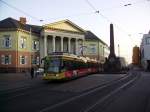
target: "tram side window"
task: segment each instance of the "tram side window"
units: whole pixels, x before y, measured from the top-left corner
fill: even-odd
[[[78,62],[78,68],[81,68],[82,67],[82,63],[80,62]]]
[[[70,66],[67,60],[63,60],[63,62],[61,66],[61,69],[64,70],[68,70],[69,65]]]
[[[89,68],[93,67],[92,66],[91,63],[88,63]]]
[[[68,70],[73,70],[87,68],[88,66],[88,64],[83,62],[76,61],[64,60],[62,66],[61,67],[62,71],[63,69]]]
[[[84,63],[84,68],[88,68],[88,64],[86,63]]]
[[[61,69],[68,70],[72,70],[73,69],[73,65],[75,65],[70,61],[68,60],[64,60],[62,65]]]
[[[78,69],[78,63],[76,61],[72,61],[72,70],[74,70]]]
[[[80,62],[76,61],[71,61],[71,63],[70,70],[74,70],[82,68],[81,67],[81,66]]]
[[[71,62],[72,66],[72,70],[80,69],[79,68],[79,66],[77,61],[73,61]]]

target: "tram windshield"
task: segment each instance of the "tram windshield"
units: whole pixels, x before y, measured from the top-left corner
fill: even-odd
[[[60,66],[61,62],[60,59],[51,59],[49,60],[48,60],[45,66],[46,66],[46,71],[50,73],[58,73],[60,70]]]

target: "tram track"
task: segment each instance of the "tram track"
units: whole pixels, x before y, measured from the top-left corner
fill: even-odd
[[[11,89],[10,91],[8,90],[1,93],[0,94],[1,100],[8,101],[12,100],[18,97],[22,97],[23,96],[32,94],[37,93],[44,90],[48,90],[52,91],[49,89],[57,86],[60,84],[63,84],[61,83],[54,83],[46,84],[49,82],[43,82],[42,84],[41,82],[39,86],[39,84],[37,85],[27,86],[26,88],[26,86],[14,89],[14,90]],[[109,84],[110,83],[114,82],[123,78],[124,76],[125,78],[125,75],[117,79],[115,79],[111,81],[104,83],[92,88],[88,89],[82,92],[86,92],[99,87],[105,85]],[[32,91],[33,90],[35,91]]]
[[[4,110],[10,111],[11,110],[18,112],[19,111],[25,112],[28,111],[37,112],[41,110],[41,111],[56,105],[60,103],[58,102],[62,103],[70,99],[75,98],[75,99],[65,104],[60,105],[60,107],[62,106],[66,107],[64,106],[69,103],[70,107],[70,109],[69,111],[72,111],[72,104],[75,100],[75,108],[77,104],[81,110],[83,105],[84,109],[86,109],[86,105],[89,107],[90,106],[96,102],[99,98],[99,96],[95,95],[95,96],[95,99],[90,96],[94,96],[93,94],[95,94],[99,91],[101,97],[103,93],[104,95],[108,92],[106,87],[110,88],[112,87],[108,87],[108,86],[118,82],[120,80],[121,83],[122,81],[132,75],[128,74],[130,75],[123,74],[125,75],[113,76],[112,74],[107,74],[107,76],[102,79],[100,83],[100,80],[96,80],[99,82],[92,84],[90,80],[92,80],[92,77],[86,78],[79,78],[79,79],[63,83],[54,83],[45,84],[44,87],[40,84],[35,87],[28,89],[23,90],[7,94],[6,93],[4,97],[1,97],[1,100],[3,103]],[[81,107],[78,105],[80,103],[80,99],[82,101],[82,99],[87,98],[86,97],[91,98],[82,102],[83,104]],[[49,110],[49,109],[46,111],[51,111],[59,109],[59,105],[57,109],[57,107]],[[81,89],[80,91],[78,90],[77,85],[84,85],[80,87]],[[101,75],[99,76],[95,75],[93,78],[93,79],[101,77]],[[87,87],[89,84],[89,80],[92,85],[91,87]],[[92,101],[92,103],[88,103],[89,100],[90,100]],[[89,93],[89,95],[86,95],[86,93]],[[100,91],[99,88],[103,89]],[[69,109],[65,110],[63,111],[68,111],[68,110]],[[83,83],[82,84],[83,81],[87,81]],[[95,90],[95,92],[91,92],[94,90]],[[77,99],[78,96],[82,96],[78,98]],[[93,98],[93,101],[90,99]],[[75,86],[75,89],[71,89],[74,88]],[[73,86],[72,87],[72,88],[69,87]],[[133,75],[131,78],[132,79]],[[82,89],[85,88],[87,89]],[[79,103],[78,102],[79,99]]]
[[[8,94],[16,92],[27,89],[32,88],[31,86],[26,85],[24,86],[11,89],[13,88],[5,90],[1,90],[0,92],[0,95],[4,94]]]
[[[122,89],[124,89],[122,90],[126,89],[136,81],[139,77],[135,77],[129,81],[118,88],[114,90],[107,95],[105,96],[101,99],[100,99],[97,101],[92,105],[85,109],[83,112],[99,112],[103,110],[105,107],[106,109],[106,107],[110,102],[111,104],[111,100],[112,102],[115,98],[116,96],[117,98]]]
[[[57,84],[53,84],[49,85],[44,83],[41,84],[29,86],[24,86],[19,88],[7,90],[8,91],[2,91],[0,94],[1,100],[7,101],[15,99],[16,97],[20,97],[26,95],[31,94],[35,92],[35,93],[43,90],[46,88],[50,88],[56,85]]]
[[[12,100],[16,98],[17,97],[18,97],[30,94],[35,93],[39,91],[39,92],[45,89],[47,89],[47,90],[51,88],[55,87],[63,83],[55,83],[49,82],[51,83],[47,82],[41,82],[43,83],[38,83],[38,85],[23,86],[18,88],[5,90],[6,91],[1,91],[0,94],[1,100],[6,100],[4,101],[11,100]],[[123,76],[118,78],[110,81],[108,82],[106,82],[95,87],[88,89],[82,92],[85,92],[91,90],[100,86],[107,85],[105,84],[111,83],[117,80],[119,80],[125,76],[125,75]],[[35,91],[32,91],[33,90]]]
[[[118,79],[120,80],[113,81],[110,83],[105,84],[91,89],[80,94],[63,101],[53,105],[51,105],[40,110],[40,112],[57,112],[62,111],[83,112],[89,112],[94,108],[100,103],[106,101],[109,97],[113,95],[132,84],[136,80],[138,79],[140,75],[139,74],[131,73],[133,74],[126,75],[122,78]]]

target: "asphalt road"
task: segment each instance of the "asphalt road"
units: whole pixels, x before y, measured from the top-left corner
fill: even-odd
[[[0,112],[64,112],[63,110],[71,112],[79,112],[77,111],[84,112],[150,112],[150,73],[148,72],[144,72],[138,71],[131,75],[133,76],[139,74],[137,78],[135,76],[135,79],[132,83],[127,86],[124,86],[126,81],[122,80],[119,81],[120,85],[112,84],[122,78],[127,75],[113,74],[99,74],[91,75],[74,80],[69,81],[65,82],[53,83],[55,82],[46,83],[40,80],[36,82],[36,87],[35,85],[32,87],[21,90],[15,91],[13,92],[11,91],[7,93],[3,94],[0,93]],[[102,87],[102,89],[98,90],[97,89],[98,87]],[[129,81],[128,79],[127,84],[133,80]],[[89,109],[93,107],[95,106],[95,108],[93,109]],[[105,85],[110,84],[109,87]],[[67,102],[72,102],[70,103]],[[72,107],[75,106],[74,108]]]
[[[46,83],[39,81],[39,83],[36,83],[37,85],[30,88],[25,89],[13,92],[9,92],[4,94],[0,94],[0,109],[1,111],[0,112],[36,112],[41,111],[53,105],[57,104],[66,100],[72,98],[81,94],[98,86],[103,85],[110,82],[115,81],[121,78],[126,75],[104,74],[94,74],[96,75],[91,75],[74,80],[68,81],[69,82],[55,83]]]
[[[105,112],[150,112],[150,73],[148,72],[141,72],[141,76],[137,81],[136,83],[126,90],[124,90],[119,96],[118,94],[118,98],[117,98],[112,102],[110,103],[112,104],[107,105],[107,107],[102,111]],[[99,112],[99,110],[96,111]]]

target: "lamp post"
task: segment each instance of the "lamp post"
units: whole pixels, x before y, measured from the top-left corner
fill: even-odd
[[[87,48],[87,46],[83,46],[83,44],[80,48],[80,52],[81,56],[84,56],[84,48]]]

